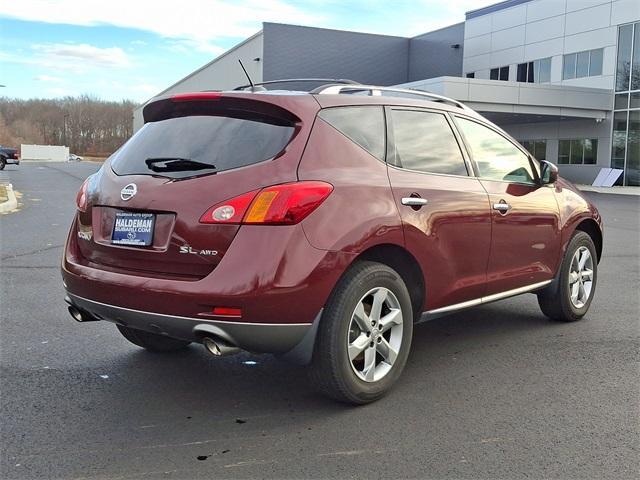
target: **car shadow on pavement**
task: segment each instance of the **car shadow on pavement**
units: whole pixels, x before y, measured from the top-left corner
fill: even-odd
[[[156,354],[132,349],[130,354],[119,358],[112,367],[116,377],[126,381],[121,400],[131,403],[139,394],[141,407],[151,410],[150,402],[188,406],[191,410],[226,412],[242,412],[260,404],[260,412],[300,413],[305,410],[330,412],[342,410],[344,406],[324,398],[316,393],[307,378],[305,367],[285,363],[270,355],[255,355],[247,353],[221,358],[214,357],[206,353],[200,345],[192,344],[186,351],[170,354]],[[522,312],[516,306],[490,305],[416,325],[411,354],[400,384],[420,382],[426,371],[431,376],[437,376],[443,360],[453,355],[463,356],[465,352],[497,347],[501,344],[517,343],[532,330],[549,329],[549,335],[555,335],[554,324],[541,314]],[[393,389],[389,396],[397,395]]]

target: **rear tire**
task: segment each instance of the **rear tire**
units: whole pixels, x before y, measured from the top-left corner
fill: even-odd
[[[353,404],[365,404],[375,401],[387,393],[400,376],[405,365],[410,349],[413,327],[412,303],[405,283],[397,272],[383,264],[367,261],[356,264],[348,270],[335,287],[325,307],[318,332],[310,370],[311,380],[320,392],[336,400]]]
[[[132,343],[147,350],[158,353],[164,353],[177,351],[186,348],[191,342],[176,339],[120,325],[116,325],[121,334]]]
[[[0,157],[0,170],[4,170],[4,169],[6,165],[6,160],[2,157]]]
[[[569,243],[562,262],[558,276],[552,285],[538,294],[538,303],[543,313],[552,320],[570,322],[579,320],[587,313],[594,295],[597,281],[597,255],[594,243],[590,236],[582,231],[576,231]]]

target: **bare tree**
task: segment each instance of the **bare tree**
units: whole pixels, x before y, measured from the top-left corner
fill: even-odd
[[[68,145],[72,152],[84,155],[107,156],[121,146],[132,134],[132,113],[137,104],[131,100],[116,101],[104,101],[88,95],[84,95],[77,97],[67,97],[60,99],[12,99],[5,97],[0,98],[0,143],[8,145],[19,145],[24,143]]]

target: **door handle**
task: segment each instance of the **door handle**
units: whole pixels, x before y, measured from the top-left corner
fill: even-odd
[[[426,205],[428,202],[428,200],[423,198],[417,197],[403,197],[401,200],[402,205],[416,207],[420,207]]]
[[[512,208],[510,204],[503,200],[499,200],[501,201],[493,204],[493,208],[494,210],[498,210],[500,213],[505,214]]]

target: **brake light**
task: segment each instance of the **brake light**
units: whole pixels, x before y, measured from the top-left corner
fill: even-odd
[[[88,177],[83,183],[76,196],[76,201],[77,209],[82,212],[86,212],[88,200],[87,199],[87,190],[89,179]]]
[[[223,95],[219,92],[196,92],[194,93],[190,93],[176,94],[171,97],[171,101],[178,102],[196,101],[200,101],[219,100]]]
[[[299,223],[320,205],[329,195],[333,189],[332,185],[324,182],[316,181],[302,181],[268,187],[258,191],[249,192],[211,207],[200,219],[200,223],[255,224],[288,225]]]

